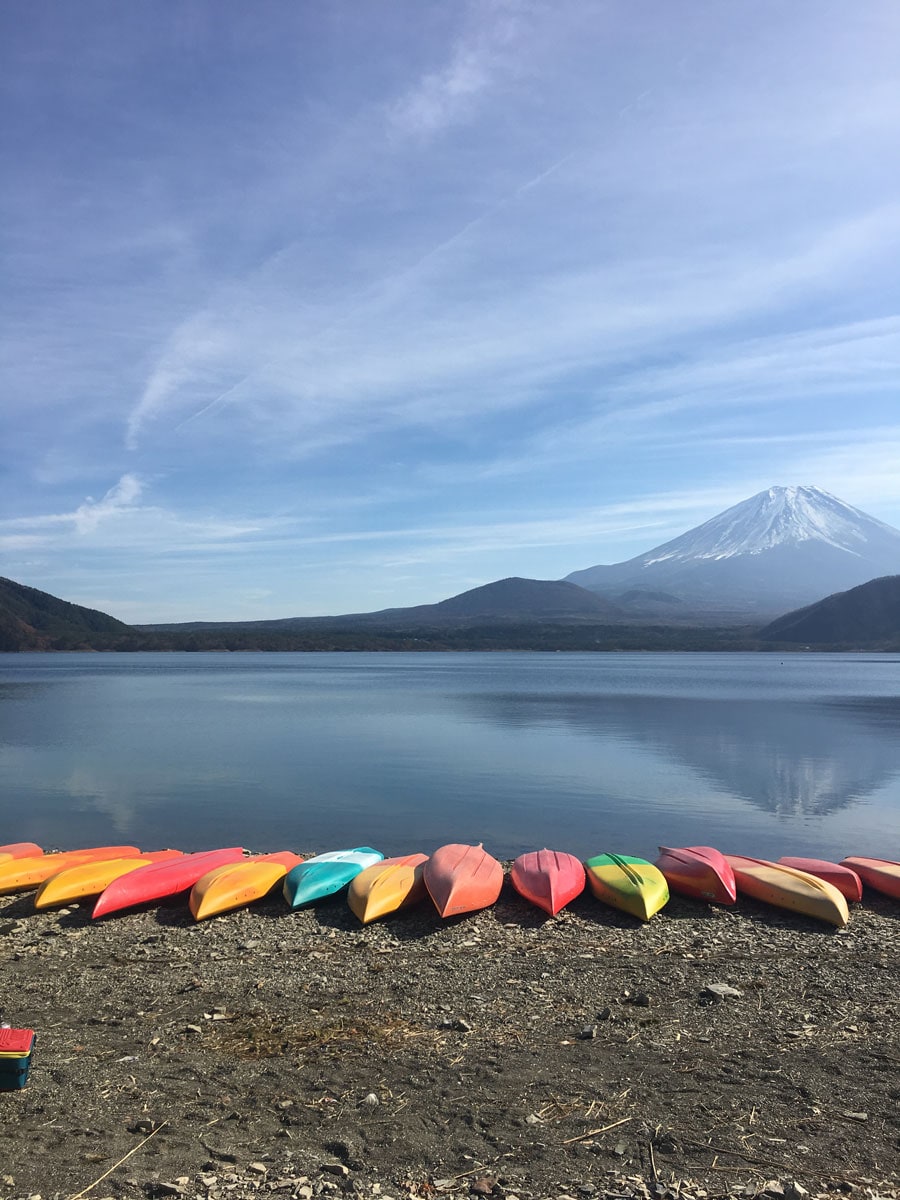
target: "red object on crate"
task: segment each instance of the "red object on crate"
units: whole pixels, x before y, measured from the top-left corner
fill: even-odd
[[[12,1056],[17,1057],[27,1056],[31,1053],[35,1038],[35,1032],[30,1029],[16,1029],[5,1027],[0,1027],[0,1057]]]

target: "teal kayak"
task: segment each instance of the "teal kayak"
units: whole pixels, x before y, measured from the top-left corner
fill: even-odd
[[[348,885],[363,869],[383,860],[384,854],[369,847],[358,847],[353,849],[329,852],[314,856],[293,868],[286,874],[283,887],[284,896],[290,907],[295,909],[339,892]]]

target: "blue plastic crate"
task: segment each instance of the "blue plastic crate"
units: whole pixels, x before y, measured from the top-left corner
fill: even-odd
[[[32,1055],[20,1057],[0,1059],[0,1091],[21,1089],[26,1086],[30,1071]]]

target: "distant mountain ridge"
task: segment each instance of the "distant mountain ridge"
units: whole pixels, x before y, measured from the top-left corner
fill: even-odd
[[[104,613],[67,602],[49,594],[0,576],[0,651],[90,648],[98,637],[120,635],[130,631],[127,625]]]
[[[692,616],[741,620],[772,617],[883,575],[900,573],[900,531],[814,486],[770,487],[674,539],[623,563],[595,566],[569,574],[565,579],[616,601],[629,589],[660,590],[679,600]]]
[[[848,591],[829,596],[812,605],[783,616],[761,630],[759,636],[765,640],[806,645],[887,646],[900,649],[900,574],[872,580]]]

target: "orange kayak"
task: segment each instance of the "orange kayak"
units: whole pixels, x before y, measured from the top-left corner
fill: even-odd
[[[51,876],[39,887],[34,900],[35,909],[42,909],[71,903],[100,893],[114,880],[145,865],[182,856],[182,851],[168,849],[160,851],[144,853],[138,857],[119,857],[79,863],[63,869]]]
[[[42,856],[44,852],[42,848],[35,843],[25,842],[13,843],[0,845],[0,863],[17,858]]]
[[[791,856],[785,856],[778,859],[778,863],[813,875],[828,882],[838,889],[848,901],[859,902],[862,898],[862,882],[858,873],[847,866],[820,859]]]
[[[286,851],[259,855],[214,867],[194,883],[189,898],[189,908],[197,921],[216,914],[244,907],[265,896],[294,867],[303,861],[302,856]]]
[[[858,874],[865,885],[896,899],[900,899],[900,862],[886,859],[850,856],[842,860],[840,865],[849,868]]]
[[[515,859],[510,871],[510,878],[516,892],[553,917],[584,890],[586,883],[585,868],[573,854],[544,849],[524,854]]]
[[[385,859],[365,868],[351,881],[348,893],[348,902],[351,909],[363,924],[411,905],[423,899],[426,893],[424,874],[424,866],[428,859],[426,854],[412,854]]]
[[[141,852],[137,846],[108,846],[12,859],[0,864],[0,895],[29,890],[38,886],[51,876],[64,868],[81,863],[113,858],[138,857]]]
[[[840,928],[848,924],[849,914],[846,899],[836,887],[815,875],[776,863],[746,856],[726,855],[726,859],[733,869],[738,892],[770,904],[828,922]]]
[[[483,849],[482,845],[449,844],[437,849],[425,865],[423,873],[427,889],[441,916],[448,917],[482,909],[493,905],[499,897],[503,881],[503,869],[500,863]]]

